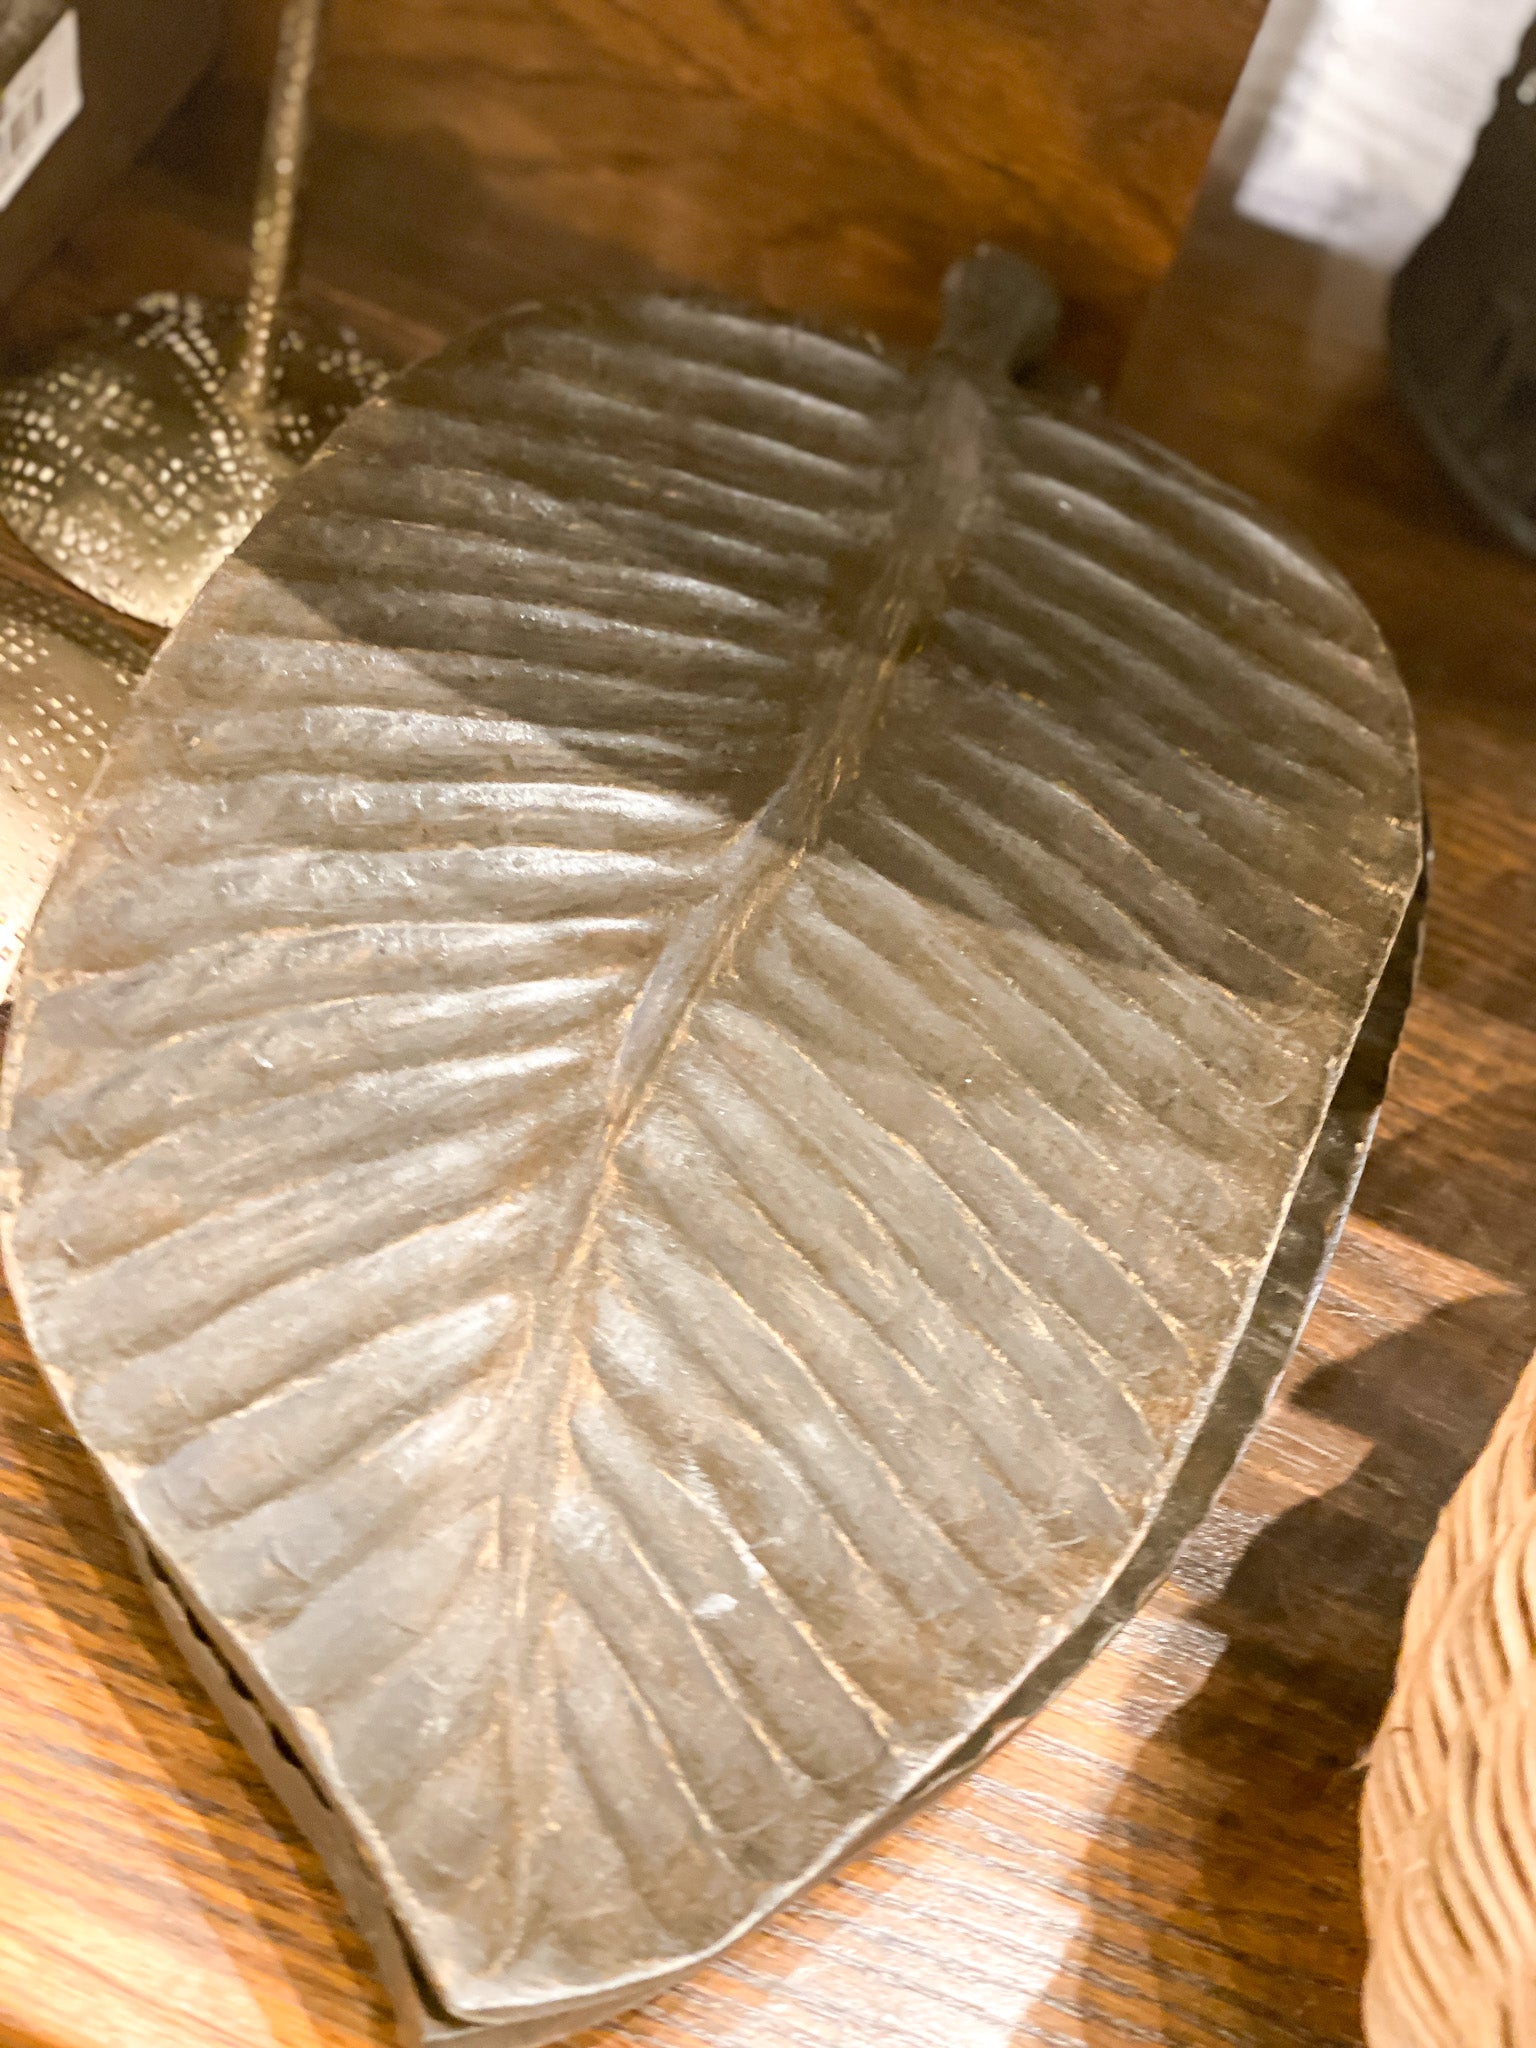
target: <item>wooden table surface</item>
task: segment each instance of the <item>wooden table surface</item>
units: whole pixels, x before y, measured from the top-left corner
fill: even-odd
[[[1106,2048],[1110,2043],[1196,2048],[1326,2048],[1357,2041],[1361,1940],[1355,1869],[1359,1760],[1386,1698],[1403,1595],[1438,1508],[1480,1444],[1536,1338],[1536,567],[1500,552],[1465,520],[1390,402],[1375,340],[1378,281],[1233,220],[1213,195],[1134,351],[1115,402],[1125,416],[1292,517],[1350,574],[1396,648],[1417,705],[1438,856],[1425,972],[1356,1212],[1279,1401],[1163,1591],[1055,1705],[960,1788],[696,1979],[621,2024],[580,2037],[581,2048]],[[11,1327],[0,1364],[0,2036],[6,2048],[360,2048],[394,2038],[369,1962],[318,1866],[182,1668],[131,1574],[101,1496]],[[115,197],[17,310],[16,332],[37,333],[157,281],[238,282],[239,250],[152,168]],[[416,306],[362,289],[352,277],[341,297],[405,349],[433,339]]]

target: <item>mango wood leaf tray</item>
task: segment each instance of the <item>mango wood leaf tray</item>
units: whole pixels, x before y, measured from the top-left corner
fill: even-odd
[[[1147,1592],[1237,1454],[1297,1334],[1359,1170],[1412,974],[1424,855],[1410,714],[1380,637],[1341,581],[1247,504],[1094,413],[1035,400],[1005,375],[1034,318],[1018,268],[984,255],[954,277],[942,339],[923,365],[768,313],[665,297],[514,311],[412,372],[350,419],[210,585],[154,664],[29,947],[6,1063],[8,1265],[36,1353],[124,1515],[136,1556],[185,1652],[332,1866],[415,2039],[537,2044],[645,1999],[879,1831],[1037,1707]]]

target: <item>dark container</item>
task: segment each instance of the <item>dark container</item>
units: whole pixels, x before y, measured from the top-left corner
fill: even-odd
[[[122,173],[207,66],[215,50],[222,9],[221,0],[0,0],[0,96],[13,86],[48,38],[65,32],[78,54],[79,109],[0,208],[0,305],[9,300],[31,272],[80,221],[111,181]],[[25,150],[28,125],[45,113],[34,90],[0,99],[0,175],[16,160],[11,148]],[[61,80],[56,66],[47,86],[57,92]]]
[[[1536,556],[1536,180],[1536,30],[1532,24],[1450,208],[1413,253],[1394,282],[1390,306],[1390,344],[1394,378],[1400,395],[1445,470],[1496,532],[1525,552]]]

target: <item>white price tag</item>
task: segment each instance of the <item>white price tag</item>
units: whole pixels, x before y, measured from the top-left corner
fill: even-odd
[[[74,7],[65,12],[30,57],[26,59],[0,93],[0,210],[7,206],[51,147],[82,109],[83,99],[80,83],[78,17]]]
[[[1379,268],[1395,268],[1445,209],[1466,167],[1479,131],[1492,109],[1498,81],[1511,66],[1532,12],[1531,0],[1314,0],[1305,31],[1235,200],[1238,213],[1292,236],[1362,258]]]

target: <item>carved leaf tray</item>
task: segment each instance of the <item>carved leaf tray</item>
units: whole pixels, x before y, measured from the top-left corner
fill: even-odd
[[[1002,374],[1019,335],[1001,259],[966,272],[926,365],[765,313],[653,295],[603,307],[517,309],[413,372],[353,416],[212,583],[156,661],[32,941],[7,1060],[8,1264],[39,1359],[107,1479],[177,1638],[331,1863],[416,2038],[538,2043],[642,2000],[886,1825],[1043,1701],[1147,1591],[1235,1456],[1291,1346],[1354,1183],[1410,981],[1423,848],[1410,714],[1378,635],[1340,580],[1248,505],[1095,413],[1034,402]]]

